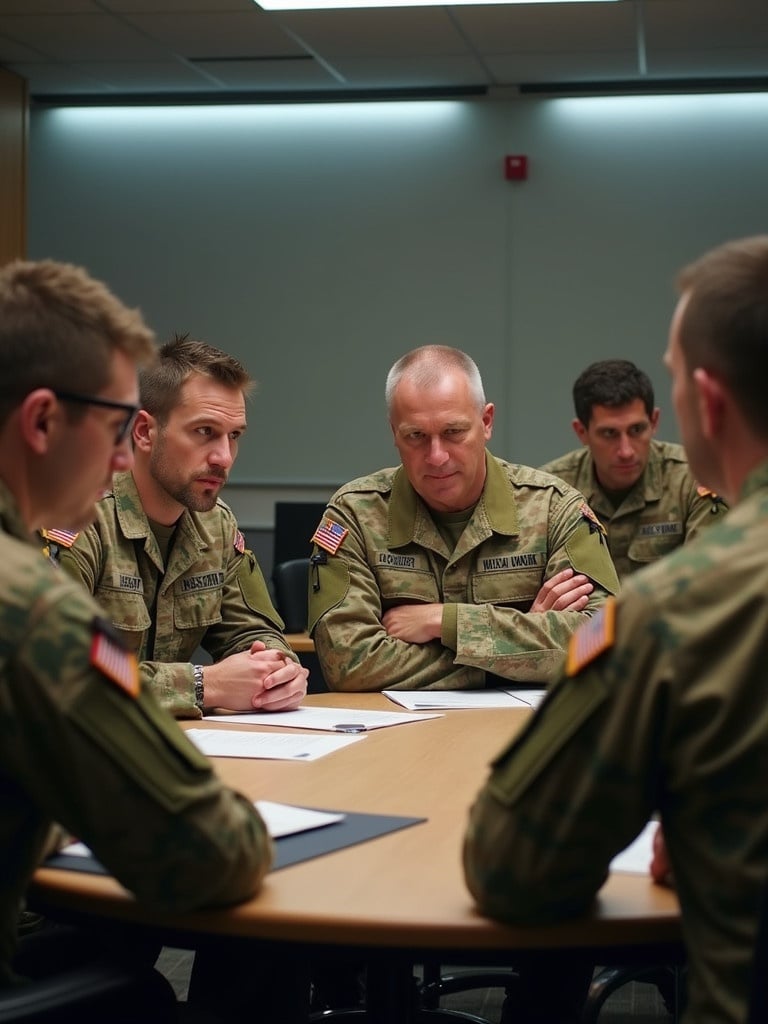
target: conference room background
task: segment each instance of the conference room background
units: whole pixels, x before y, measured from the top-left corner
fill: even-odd
[[[324,500],[339,483],[397,461],[382,399],[385,373],[397,356],[422,343],[460,346],[477,360],[497,416],[490,450],[506,459],[537,465],[578,444],[570,428],[572,380],[591,360],[628,357],[650,373],[662,411],[659,437],[678,440],[662,358],[675,297],[674,276],[679,266],[727,238],[768,231],[768,93],[574,98],[530,97],[262,105],[33,108],[30,116],[28,255],[74,261],[109,283],[120,297],[141,309],[161,339],[186,331],[239,356],[260,382],[249,408],[249,429],[225,495],[246,528],[270,529],[274,500]],[[508,153],[528,156],[528,180],[505,181],[504,158]]]

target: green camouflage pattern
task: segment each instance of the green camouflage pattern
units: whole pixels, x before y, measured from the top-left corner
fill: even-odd
[[[728,509],[722,499],[710,493],[700,495],[689,468],[685,451],[681,445],[653,440],[651,444],[648,462],[645,471],[617,508],[596,479],[590,449],[584,446],[542,466],[542,470],[560,477],[584,495],[606,529],[610,552],[619,577],[623,581],[632,573],[666,555],[694,537],[701,529],[717,522]]]
[[[3,588],[0,603],[0,789],[0,848],[2,852],[2,884],[0,888],[0,988],[9,978],[19,909],[31,875],[39,863],[53,821],[83,841],[128,890],[159,909],[184,911],[240,901],[253,893],[270,864],[272,847],[263,822],[249,801],[222,786],[209,763],[145,687],[135,699],[90,663],[90,650],[101,612],[88,593],[45,560],[25,529],[11,493],[0,482],[0,556],[3,566]]]
[[[282,636],[283,623],[272,603],[263,575],[253,553],[243,547],[233,512],[220,500],[209,513],[185,512],[179,520],[166,567],[130,473],[115,474],[112,491],[99,502],[96,522],[78,536],[71,548],[59,551],[59,563],[93,594],[129,648],[139,657],[143,679],[152,687],[161,703],[177,717],[202,717],[195,701],[193,669],[190,660],[199,646],[205,649],[215,662],[249,648],[257,639],[297,660]]]
[[[386,688],[415,689],[475,689],[500,683],[494,678],[544,684],[557,674],[569,636],[619,585],[600,526],[591,520],[582,495],[557,479],[530,468],[512,465],[488,455],[486,487],[455,550],[451,554],[426,506],[413,490],[402,468],[384,470],[345,485],[330,499],[328,517],[350,531],[337,553],[311,569],[309,625],[326,682],[333,690],[374,691]],[[410,602],[445,603],[442,638],[425,644],[411,644],[387,635],[381,617],[388,608]],[[590,577],[596,586],[584,612],[527,613],[544,581],[569,565]]]
[[[466,881],[484,913],[514,923],[542,923],[586,912],[605,878],[611,858],[632,841],[655,812],[660,815],[679,897],[690,966],[687,1023],[726,1024],[745,1021],[760,894],[768,876],[768,705],[765,682],[768,652],[768,462],[749,477],[739,504],[696,540],[627,580],[617,601],[615,644],[572,677],[556,682],[526,728],[494,761],[491,774],[471,811],[464,851]]]

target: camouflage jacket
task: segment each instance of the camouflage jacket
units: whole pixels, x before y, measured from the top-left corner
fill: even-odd
[[[164,705],[178,717],[201,717],[195,702],[193,670],[189,660],[201,645],[216,661],[249,648],[256,639],[297,659],[282,637],[282,622],[273,605],[255,556],[247,550],[231,510],[220,500],[209,513],[185,512],[179,520],[167,563],[165,567],[130,472],[113,477],[113,490],[99,502],[96,522],[77,537],[74,545],[59,552],[60,564],[94,595],[129,648],[140,658],[142,673]]]
[[[348,690],[480,688],[499,683],[487,673],[518,681],[546,683],[557,673],[569,635],[619,586],[601,529],[578,492],[555,478],[525,467],[514,466],[488,455],[485,489],[455,550],[450,552],[426,506],[417,496],[402,469],[387,469],[345,485],[330,500],[327,516],[349,532],[335,555],[322,553],[311,574],[309,623],[326,681],[331,689]],[[387,608],[411,602],[444,603],[442,639],[416,645],[388,636],[380,620]],[[527,613],[544,581],[569,565],[590,577],[595,586],[585,613],[559,612]]]
[[[761,890],[768,877],[768,709],[765,684],[768,642],[768,462],[750,476],[738,505],[696,540],[627,580],[616,603],[613,630],[608,606],[572,639],[568,677],[555,684],[527,727],[494,762],[492,773],[472,810],[464,854],[467,882],[485,913],[514,923],[545,922],[586,912],[605,878],[610,860],[635,837],[655,811],[660,814],[679,898],[690,966],[688,1022],[734,1024],[745,1020]]]
[[[652,440],[648,464],[642,476],[624,498],[617,509],[595,478],[591,452],[586,445],[542,466],[542,470],[560,477],[583,494],[606,528],[610,552],[621,581],[631,573],[662,557],[692,538],[702,528],[718,521],[727,509],[722,499],[703,488],[698,488],[690,472],[684,449],[681,445]]]
[[[271,860],[271,845],[262,822],[250,802],[221,785],[208,762],[146,689],[133,689],[139,681],[134,659],[121,650],[91,596],[42,558],[23,525],[11,493],[0,482],[0,556],[4,571],[0,604],[0,789],[0,987],[8,982],[20,904],[32,872],[37,868],[52,821],[82,839],[126,888],[157,908],[182,911],[236,902],[254,893]]]

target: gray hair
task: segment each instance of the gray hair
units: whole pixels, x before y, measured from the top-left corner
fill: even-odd
[[[479,369],[473,359],[461,350],[444,345],[427,345],[412,350],[397,360],[388,373],[385,388],[385,398],[388,412],[391,412],[395,390],[406,375],[416,386],[424,388],[436,386],[447,373],[453,370],[460,370],[467,379],[478,410],[482,410],[486,404],[485,394]]]

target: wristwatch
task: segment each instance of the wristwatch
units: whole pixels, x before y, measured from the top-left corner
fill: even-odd
[[[204,710],[204,665],[193,665],[195,697],[195,703],[202,713]]]

